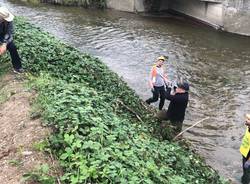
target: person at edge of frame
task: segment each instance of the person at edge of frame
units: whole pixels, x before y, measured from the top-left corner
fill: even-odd
[[[0,55],[3,55],[6,51],[7,50],[9,51],[11,58],[12,66],[13,64],[14,73],[23,73],[22,64],[21,65],[21,60],[16,47],[13,41],[13,36],[14,32],[13,23],[14,15],[10,13],[8,9],[4,7],[0,7]]]
[[[164,63],[168,58],[167,56],[160,56],[159,58],[158,56],[156,63],[152,68],[150,74],[149,84],[153,95],[152,97],[146,100],[146,103],[150,105],[151,103],[159,101],[158,100],[160,96],[159,109],[160,110],[162,110],[165,100],[165,92],[166,92],[165,88],[165,84],[167,81],[167,77],[164,73],[163,67],[162,67]]]
[[[246,122],[245,120],[246,129],[245,134],[242,140],[242,143],[240,147],[240,152],[242,155],[242,160],[243,176],[242,175],[241,180],[242,184],[249,184],[250,182],[250,114],[246,114]]]

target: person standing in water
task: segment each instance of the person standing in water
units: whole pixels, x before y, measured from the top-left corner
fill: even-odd
[[[164,73],[163,67],[162,67],[164,63],[168,58],[168,57],[161,56],[157,58],[157,62],[156,63],[152,68],[151,72],[150,73],[149,86],[150,84],[151,91],[153,95],[153,96],[145,101],[147,102],[145,103],[150,104],[154,102],[157,102],[160,96],[159,110],[162,110],[165,100],[165,95],[166,91],[165,88],[165,84],[167,81],[167,77]]]
[[[167,86],[166,99],[170,101],[166,114],[165,120],[169,120],[175,127],[176,125],[176,133],[180,133],[182,130],[183,123],[185,116],[186,109],[189,101],[189,84],[187,81],[183,81],[183,79],[182,79],[177,82],[177,86],[173,88],[175,89],[173,94],[171,94],[172,89],[171,88]]]
[[[245,134],[242,140],[242,143],[240,147],[240,152],[242,155],[242,159],[243,175],[241,179],[242,184],[249,184],[250,182],[250,114],[246,114],[246,122],[245,120],[246,129]]]

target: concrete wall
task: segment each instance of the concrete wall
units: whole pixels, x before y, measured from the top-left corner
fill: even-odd
[[[169,4],[170,0],[162,0],[161,3],[160,11],[168,10],[169,8]]]
[[[133,12],[144,12],[146,11],[144,3],[144,0],[107,0],[107,7],[110,8],[122,11]],[[159,11],[167,10],[168,9],[169,1],[170,0],[161,0],[159,8]]]
[[[143,2],[143,0],[107,0],[107,7],[110,8],[122,11],[133,12],[144,12],[145,10]]]
[[[250,36],[250,0],[170,0],[169,8],[184,14],[195,18],[212,25],[217,28],[221,28],[226,31],[243,35],[247,35]]]
[[[122,11],[134,12],[135,11],[135,7],[134,0],[107,0],[107,7],[110,8],[111,8]]]
[[[223,5],[219,3],[208,3],[207,5],[207,9],[205,9],[206,13],[206,15],[205,20],[217,25],[221,27],[222,25],[223,27]]]
[[[145,10],[144,3],[143,5],[143,0],[135,0],[135,11],[138,12],[144,12]]]
[[[215,2],[211,2],[196,0],[172,0],[169,4],[169,9],[179,12],[207,23],[217,28],[222,26],[223,24],[223,5],[220,3]]]

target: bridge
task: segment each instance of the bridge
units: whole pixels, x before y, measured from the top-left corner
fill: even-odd
[[[250,0],[107,0],[107,6],[110,8],[119,9],[117,10],[132,12],[139,12],[162,11],[166,11],[178,13],[195,19],[205,23],[218,29],[222,29],[226,31],[240,34],[245,35],[250,35],[250,24],[249,20],[250,16]]]

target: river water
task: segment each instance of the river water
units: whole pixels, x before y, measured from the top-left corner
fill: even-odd
[[[84,52],[90,53],[102,59],[110,68],[121,76],[137,93],[144,100],[151,96],[147,81],[153,61],[160,55],[168,55],[170,59],[164,66],[170,79],[175,80],[179,75],[185,78],[191,83],[190,100],[184,124],[184,128],[205,117],[210,118],[184,134],[193,144],[195,149],[205,158],[207,163],[217,170],[224,176],[232,179],[234,183],[239,183],[241,175],[241,156],[238,150],[244,130],[244,114],[250,111],[250,38],[216,31],[210,28],[193,23],[181,17],[144,15],[139,15],[110,10],[89,10],[78,8],[47,5],[30,5],[0,0],[0,4],[8,7],[14,14],[24,16],[31,22]],[[167,108],[168,103],[164,106]]]

